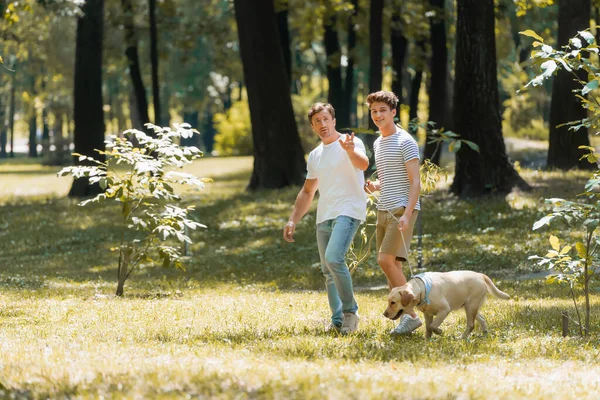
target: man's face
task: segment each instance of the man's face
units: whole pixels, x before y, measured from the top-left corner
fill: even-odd
[[[394,117],[396,114],[396,110],[391,110],[387,104],[383,102],[375,102],[370,105],[370,111],[371,117],[374,123],[377,127],[381,129],[381,128],[394,123]]]
[[[330,136],[335,134],[335,126],[336,120],[332,116],[326,109],[313,115],[311,119],[311,126],[314,132],[323,140],[327,140]]]

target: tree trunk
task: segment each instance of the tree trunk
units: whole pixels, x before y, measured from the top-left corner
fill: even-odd
[[[397,8],[394,8],[392,16],[391,35],[391,55],[392,77],[392,91],[397,95],[400,104],[405,104],[405,100],[402,80],[404,71],[404,65],[408,48],[408,41],[404,33],[403,24],[400,14],[401,10]]]
[[[343,108],[342,89],[342,73],[340,60],[341,52],[338,36],[336,29],[336,20],[335,15],[324,19],[324,43],[326,59],[326,72],[328,83],[328,94],[327,101],[338,111]],[[347,127],[347,121],[338,121],[338,127]],[[336,119],[339,119],[339,111],[336,115]]]
[[[418,112],[419,99],[419,95],[422,82],[423,73],[422,68],[418,68],[415,72],[415,75],[411,81],[411,85],[409,97],[409,122],[417,118],[418,118],[417,112]],[[413,135],[417,135],[417,131],[414,129],[410,129],[410,133]]]
[[[29,147],[28,156],[34,158],[38,157],[37,148],[37,115],[35,115],[35,107],[31,107],[33,108],[33,114],[30,118],[29,123],[29,141],[28,145]]]
[[[7,158],[6,146],[7,148],[7,137],[6,112],[6,106],[2,102],[3,99],[0,95],[0,158]]]
[[[590,143],[587,128],[583,127],[576,131],[570,130],[567,125],[557,129],[557,125],[569,122],[581,120],[587,117],[587,110],[582,107],[580,102],[573,91],[582,87],[575,81],[572,73],[561,69],[554,78],[550,114],[549,147],[547,161],[547,167],[568,170],[572,168],[589,169],[595,169],[596,165],[590,163],[586,160],[578,160],[583,153],[578,147],[584,145],[588,147]],[[568,44],[570,38],[576,36],[578,31],[582,31],[589,28],[591,8],[590,0],[559,0],[557,48]],[[588,80],[585,70],[575,71],[580,80]]]
[[[204,146],[206,153],[211,154],[214,148],[214,141],[215,131],[213,121],[213,113],[210,106],[204,110],[203,122],[202,125],[203,129],[201,131],[202,135],[201,136]]]
[[[149,123],[148,109],[148,105],[145,88],[142,79],[139,61],[138,50],[133,17],[134,16],[133,9],[132,0],[121,0],[124,16],[124,30],[126,50],[125,52],[128,60],[128,67],[131,79],[134,97],[134,102],[136,109],[136,114],[139,119],[133,127],[134,129],[144,130],[144,124]],[[149,130],[147,133],[152,134]],[[132,118],[132,123],[134,122]]]
[[[75,54],[74,103],[74,138],[75,152],[92,157],[100,161],[104,161],[105,157],[95,152],[95,149],[103,150],[105,128],[104,123],[102,93],[102,51],[104,0],[87,0],[82,8],[83,16],[79,17],[77,24],[77,33]],[[81,178],[74,181],[68,197],[86,197],[98,194],[101,190],[98,184],[90,185],[88,178]],[[78,165],[82,164],[76,156],[73,161]]]
[[[123,296],[124,292],[124,284],[127,279],[129,275],[129,266],[131,262],[131,257],[132,251],[129,247],[124,250],[121,250],[121,255],[119,260],[118,273],[118,283],[116,292],[116,296]]]
[[[342,102],[343,106],[342,110],[342,123],[346,120],[346,126],[353,127],[357,126],[356,113],[352,111],[356,107],[355,84],[355,51],[356,45],[356,20],[358,13],[358,0],[352,0],[353,10],[348,22],[348,40],[347,47],[348,51],[347,58],[347,64],[345,72],[344,86]]]
[[[371,0],[370,5],[369,34],[369,93],[378,91],[382,89],[382,73],[383,67],[382,63],[383,51],[383,28],[382,30],[384,1],[382,0]],[[369,161],[370,168],[365,171],[365,176],[367,178],[374,169],[375,165],[374,159],[373,144],[377,137],[376,135],[365,135],[362,139],[367,150],[367,154],[370,154]],[[377,131],[377,128],[373,122],[372,118],[368,118],[370,130]]]
[[[288,11],[287,7],[290,6],[286,4],[285,9],[277,10],[276,15],[277,21],[277,25],[279,36],[285,68],[286,74],[291,85],[292,79],[292,60],[290,42],[290,38],[288,20]]]
[[[28,145],[28,156],[32,158],[37,158],[37,112],[35,107],[36,87],[36,80],[34,76],[30,77],[31,81],[31,96],[30,103],[29,107],[30,111],[28,127],[29,128]]]
[[[154,124],[160,125],[161,113],[161,108],[159,84],[159,67],[158,46],[158,42],[156,18],[156,0],[148,0],[149,8],[150,38],[150,51],[152,82],[152,88],[154,115]]]
[[[48,121],[48,115],[47,108],[44,104],[44,108],[42,110],[42,155],[46,157],[49,153],[50,139],[50,135]]]
[[[494,7],[494,0],[457,0],[455,92],[454,109],[454,121],[457,132],[464,139],[476,143],[479,147],[479,154],[464,144],[456,155],[455,177],[450,190],[461,198],[476,197],[488,194],[507,194],[516,184],[525,189],[529,187],[517,173],[508,159],[502,135],[497,82]]]
[[[10,132],[9,140],[10,146],[10,150],[9,157],[14,159],[14,123],[16,108],[15,100],[16,84],[16,62],[14,62],[11,69],[13,70],[10,89],[9,112],[9,117],[8,128]]]
[[[272,0],[257,0],[250,2],[243,0],[234,0],[235,11],[244,76],[247,88],[253,135],[254,155],[254,168],[248,187],[249,191],[264,188],[280,188],[291,185],[301,185],[304,181],[306,166],[304,154],[298,133],[279,39],[276,26],[274,6]]]
[[[429,101],[429,120],[436,123],[435,127],[439,129],[443,127],[447,129],[446,107],[447,99],[448,57],[446,30],[445,22],[446,18],[445,11],[445,0],[430,0],[430,5],[434,8],[436,15],[430,19],[430,35],[432,52],[430,66],[430,81],[428,93]],[[427,128],[427,138],[424,151],[424,158],[429,160],[435,164],[439,165],[442,147],[436,143],[429,143],[431,138],[431,129]]]

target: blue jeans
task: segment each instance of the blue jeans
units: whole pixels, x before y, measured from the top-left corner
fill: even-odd
[[[344,215],[319,223],[316,231],[318,248],[321,262],[322,272],[325,277],[325,281],[330,308],[332,312],[332,323],[340,327],[344,319],[343,312],[357,313],[358,307],[354,294],[352,280],[350,273],[345,261],[345,257],[361,221]]]

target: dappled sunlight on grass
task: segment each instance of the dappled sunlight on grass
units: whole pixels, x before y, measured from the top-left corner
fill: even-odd
[[[452,313],[443,324],[444,335],[425,342],[422,329],[410,337],[392,338],[385,333],[392,325],[380,315],[385,306],[384,293],[359,292],[361,320],[359,333],[347,337],[323,333],[328,313],[324,292],[280,292],[253,286],[221,285],[213,289],[190,289],[162,297],[120,299],[94,296],[59,297],[57,292],[43,297],[24,293],[4,293],[0,298],[0,348],[5,356],[0,369],[4,390],[42,394],[47,397],[76,396],[105,396],[116,391],[128,397],[187,394],[264,395],[305,398],[313,396],[320,397],[351,392],[361,398],[398,397],[411,390],[411,395],[418,398],[453,395],[497,397],[562,398],[554,396],[558,387],[587,400],[596,380],[589,381],[600,371],[596,343],[560,337],[558,320],[552,323],[560,309],[567,305],[563,300],[552,302],[489,299],[482,311],[490,325],[491,333],[483,337],[477,329],[468,342],[457,338],[464,328],[463,312]],[[87,287],[90,294],[99,288]],[[594,298],[596,308],[600,299]]]
[[[117,203],[77,207],[78,201],[64,198],[69,185],[55,192],[57,179],[33,164],[0,164],[1,184],[9,176],[11,183],[0,187],[0,324],[0,352],[0,397],[31,398],[175,398],[189,396],[203,398],[404,398],[477,398],[594,399],[600,390],[599,294],[592,295],[592,337],[561,337],[561,312],[576,318],[569,289],[526,277],[541,270],[526,257],[547,251],[550,229],[532,232],[532,223],[548,212],[545,197],[573,198],[581,189],[588,174],[521,170],[522,176],[535,187],[531,192],[516,191],[505,198],[490,197],[473,201],[459,201],[442,189],[422,201],[424,269],[432,271],[471,269],[489,274],[499,288],[512,296],[506,302],[489,296],[481,311],[491,330],[486,337],[477,325],[469,341],[459,340],[466,324],[463,310],[451,313],[442,325],[443,335],[425,341],[423,327],[409,337],[392,338],[387,333],[395,324],[381,315],[386,306],[385,280],[372,253],[354,274],[360,318],[358,333],[347,336],[324,332],[330,318],[315,239],[314,210],[298,224],[294,244],[284,242],[281,235],[299,188],[245,193],[252,165],[251,158],[201,158],[187,172],[216,180],[200,192],[183,192],[183,204],[194,205],[193,218],[208,227],[189,232],[193,241],[184,271],[145,266],[134,271],[125,286],[125,298],[115,298],[118,254],[109,250],[120,242],[120,211]],[[44,195],[15,197],[13,187],[39,180]],[[12,175],[1,169],[9,167],[21,172]],[[416,252],[411,253],[410,264],[416,268]],[[577,333],[574,321],[570,332]]]

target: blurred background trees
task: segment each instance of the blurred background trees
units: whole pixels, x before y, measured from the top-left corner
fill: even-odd
[[[305,119],[307,110],[316,101],[330,101],[337,110],[337,127],[364,133],[371,125],[364,98],[371,90],[391,89],[400,97],[399,122],[407,129],[410,118],[435,122],[435,126],[414,131],[423,147],[424,156],[440,164],[440,152],[426,142],[439,129],[451,130],[478,144],[484,153],[483,176],[511,175],[515,179],[478,179],[465,190],[460,189],[475,167],[460,161],[468,158],[469,149],[459,149],[453,191],[460,196],[476,196],[491,192],[505,192],[521,180],[503,152],[503,138],[531,139],[549,143],[547,167],[565,169],[587,166],[577,162],[577,145],[589,143],[588,131],[581,129],[576,133],[555,126],[582,117],[568,110],[582,110],[578,105],[568,106],[570,87],[561,74],[545,84],[544,90],[516,92],[532,78],[529,56],[534,44],[517,33],[530,28],[542,36],[548,45],[559,46],[576,31],[590,28],[595,35],[600,3],[594,0],[486,0],[490,17],[476,17],[487,37],[479,41],[480,34],[456,23],[469,17],[464,0],[261,0],[247,10],[248,2],[223,0],[105,0],[99,16],[98,0],[28,0],[0,2],[4,17],[0,22],[0,158],[24,154],[50,164],[73,163],[70,152],[88,142],[89,150],[102,145],[103,136],[151,122],[164,126],[177,122],[188,122],[202,133],[185,144],[198,146],[209,155],[255,155],[255,171],[248,188],[256,189],[297,184],[303,179],[304,155],[319,142]],[[101,43],[92,40],[78,47],[85,39],[79,25],[91,16],[84,13],[90,8],[103,23]],[[474,68],[479,53],[495,58],[496,67]],[[95,118],[81,116],[80,109],[94,109]],[[85,57],[86,68],[77,63],[82,51],[91,53]],[[259,10],[269,10],[256,21],[253,16]],[[488,112],[476,111],[485,100]],[[461,46],[461,34],[470,46]]]

